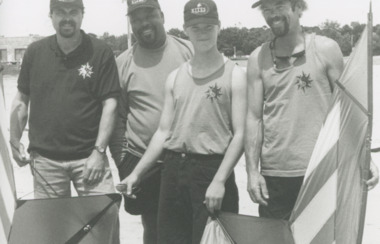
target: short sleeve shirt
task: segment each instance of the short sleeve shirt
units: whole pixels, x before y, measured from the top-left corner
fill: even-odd
[[[115,58],[112,51],[105,43],[82,32],[82,42],[79,47],[67,55],[62,52],[58,45],[55,35],[46,38],[31,44],[26,51],[18,80],[18,90],[30,97],[29,139],[30,141],[29,150],[33,150],[46,157],[59,160],[74,160],[88,157],[93,149],[97,138],[102,110],[102,102],[106,99],[119,96],[120,88]]]

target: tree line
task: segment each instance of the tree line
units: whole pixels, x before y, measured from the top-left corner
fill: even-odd
[[[258,28],[244,28],[233,27],[223,28],[220,32],[218,40],[218,49],[227,56],[243,56],[248,55],[255,49],[265,42],[271,41],[273,37],[271,30],[265,26]],[[311,27],[303,27],[303,30],[307,33],[313,32],[319,35],[326,36],[336,41],[339,45],[344,56],[348,56],[351,52],[353,47],[360,37],[365,25],[358,22],[353,22],[349,25],[345,25],[341,26],[338,22],[327,20],[319,26]],[[105,41],[117,55],[128,48],[127,43],[128,37],[127,35],[117,36],[111,35],[107,32],[100,36],[99,38]],[[373,55],[380,55],[380,24],[373,27]],[[170,34],[181,38],[188,39],[187,35],[182,30],[175,28],[168,30],[169,35]],[[136,42],[132,35],[132,43]]]

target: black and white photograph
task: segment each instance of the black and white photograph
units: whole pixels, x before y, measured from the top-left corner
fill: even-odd
[[[375,0],[60,0],[0,0],[0,244],[380,244],[380,194],[379,179],[380,157],[380,2]]]

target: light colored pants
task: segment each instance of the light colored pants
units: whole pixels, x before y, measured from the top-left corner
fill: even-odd
[[[90,186],[83,182],[83,170],[86,159],[67,161],[58,161],[49,159],[42,156],[35,152],[31,152],[32,162],[32,171],[34,175],[34,195],[35,199],[48,198],[67,197],[71,197],[71,181],[79,196],[97,195],[101,194],[114,193],[115,191],[112,175],[107,157],[105,157],[106,162],[105,169],[102,180],[98,183]]]

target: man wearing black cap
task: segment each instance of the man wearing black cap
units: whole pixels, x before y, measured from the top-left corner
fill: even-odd
[[[243,152],[243,136],[246,108],[246,73],[229,60],[224,58],[217,49],[217,39],[220,29],[220,24],[216,3],[211,0],[191,0],[184,7],[184,29],[194,47],[194,56],[170,74],[166,82],[164,107],[158,128],[153,136],[146,152],[135,169],[122,183],[121,191],[128,195],[134,194],[132,190],[139,182],[143,174],[152,166],[163,151],[165,151],[164,165],[161,182],[158,224],[158,237],[159,243],[192,243],[196,244],[200,242],[209,214],[221,210],[238,213],[238,192],[233,173],[233,169]]]
[[[169,74],[192,56],[193,50],[190,42],[166,34],[164,26],[164,15],[157,0],[128,0],[128,15],[134,35],[138,42],[117,58],[117,62],[122,90],[122,94],[119,101],[119,118],[110,147],[114,159],[118,166],[120,178],[123,179],[129,175],[144,153],[152,137],[158,126],[164,100],[164,92],[165,82]],[[141,214],[144,231],[144,244],[157,243],[157,213],[160,182],[160,174],[159,169],[162,162],[158,159],[154,173],[139,185],[140,190],[136,199],[125,198],[125,210],[132,214]],[[123,139],[126,138],[127,145],[123,146]]]
[[[18,92],[13,102],[11,116],[11,144],[13,156],[17,163],[21,166],[31,162],[34,175],[35,198],[66,197],[70,196],[70,182],[73,182],[75,188],[79,195],[101,194],[114,192],[112,176],[105,151],[108,141],[113,129],[117,104],[117,100],[120,90],[117,69],[113,53],[105,43],[89,36],[80,29],[84,12],[83,0],[50,0],[50,17],[57,34],[31,44],[26,51],[18,80]],[[20,141],[29,116],[29,151],[32,160],[27,159],[23,146]]]
[[[315,144],[324,119],[331,101],[334,83],[339,77],[343,69],[343,58],[338,44],[331,39],[313,34],[308,34],[303,31],[300,22],[300,18],[307,5],[304,0],[262,0],[253,4],[253,8],[260,7],[262,14],[274,35],[274,39],[270,43],[265,43],[251,54],[248,63],[248,110],[246,126],[245,150],[246,154],[248,178],[248,191],[252,200],[260,204],[259,209],[260,216],[269,218],[288,219],[294,206]],[[370,188],[375,185],[378,177],[374,167],[373,178],[368,183]]]

